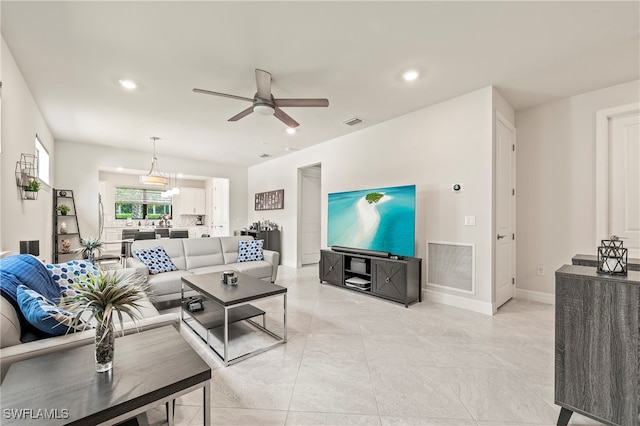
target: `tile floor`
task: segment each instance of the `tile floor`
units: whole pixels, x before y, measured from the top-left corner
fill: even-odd
[[[278,284],[288,287],[288,343],[226,368],[187,327],[182,327],[182,334],[212,367],[211,416],[213,425],[520,425],[555,425],[560,408],[553,404],[554,346],[554,306],[519,300],[511,300],[492,317],[427,301],[405,308],[401,305],[319,283],[316,265],[299,269],[280,267]],[[175,421],[177,425],[202,425],[202,391],[196,391],[177,400]],[[164,405],[148,412],[149,424],[156,425],[164,422]],[[571,425],[596,425],[601,423],[574,414]],[[269,299],[267,308],[282,310],[279,300]],[[281,317],[268,318],[269,323]]]

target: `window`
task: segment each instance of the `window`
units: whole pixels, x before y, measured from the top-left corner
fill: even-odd
[[[149,189],[133,188],[115,187],[115,215],[116,219],[160,219],[164,214],[171,216],[171,198],[163,198],[161,195],[163,191]]]
[[[49,184],[49,155],[47,151],[40,141],[36,134],[35,141],[35,153],[37,164],[37,169],[38,177],[43,183]]]

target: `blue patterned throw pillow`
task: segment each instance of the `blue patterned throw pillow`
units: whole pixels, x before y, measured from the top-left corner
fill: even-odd
[[[151,249],[141,249],[133,251],[134,255],[149,268],[150,274],[155,274],[172,271],[177,271],[178,269],[172,262],[163,247],[159,246]]]
[[[237,262],[242,262],[264,260],[263,251],[264,240],[250,240],[248,241],[240,241],[239,244],[238,257]]]
[[[58,307],[52,302],[46,299],[45,297],[23,285],[19,285],[17,291],[18,303],[22,313],[28,322],[48,337],[63,335],[68,332],[81,331],[92,327],[82,321],[78,326],[73,326],[72,323],[75,317],[75,314]]]
[[[70,285],[77,279],[81,277],[87,277],[90,273],[96,275],[98,274],[98,270],[96,266],[87,261],[81,260],[75,260],[64,263],[58,264],[46,264],[47,271],[60,288],[60,296],[67,297],[75,295],[75,291],[70,288]]]

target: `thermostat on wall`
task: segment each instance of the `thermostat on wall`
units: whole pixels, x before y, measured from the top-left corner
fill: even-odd
[[[460,183],[453,183],[451,186],[451,190],[454,192],[460,192],[462,189],[462,184]]]

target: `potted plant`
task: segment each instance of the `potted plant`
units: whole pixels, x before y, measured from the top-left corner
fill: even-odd
[[[28,199],[33,199],[33,200],[37,199],[37,194],[40,189],[40,184],[39,180],[35,178],[31,178],[26,186],[22,187],[25,192],[25,198]]]
[[[60,204],[60,205],[56,207],[56,210],[60,211],[61,215],[68,215],[66,214],[70,211],[70,207],[68,205],[64,204]]]
[[[90,263],[94,263],[96,251],[100,254],[103,246],[103,242],[97,237],[89,237],[85,239],[81,237],[80,243],[80,247],[75,251],[81,253],[84,259],[88,259]]]
[[[148,285],[144,277],[134,274],[122,275],[115,271],[91,273],[76,279],[70,286],[75,294],[62,298],[60,307],[76,314],[72,323],[73,328],[81,327],[83,322],[95,319],[96,323],[95,346],[95,353],[96,371],[105,372],[111,370],[113,364],[115,335],[116,331],[114,323],[117,317],[123,335],[123,314],[127,314],[134,322],[143,318],[141,302],[147,298]]]

